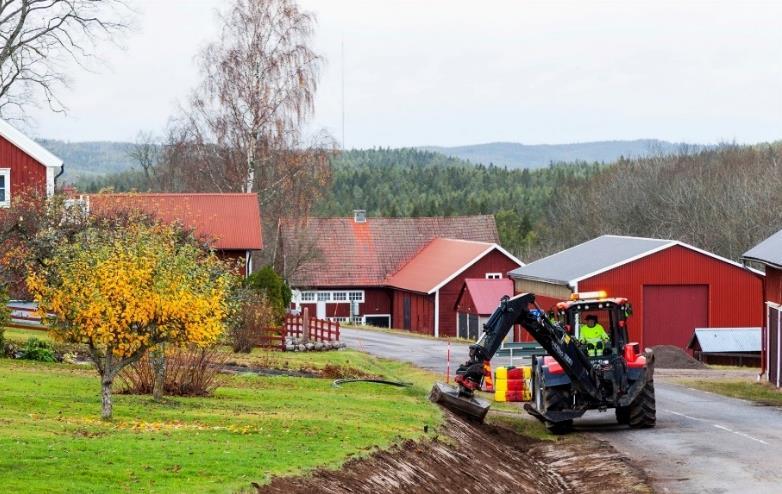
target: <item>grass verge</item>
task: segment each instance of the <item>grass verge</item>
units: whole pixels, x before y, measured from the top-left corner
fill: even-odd
[[[765,405],[778,406],[782,406],[782,391],[778,390],[767,383],[759,383],[746,380],[732,379],[707,380],[697,379],[682,379],[674,381],[678,384],[731,397],[743,399]]]
[[[235,492],[248,488],[251,481],[263,483],[273,475],[297,474],[316,467],[337,467],[351,456],[363,455],[377,448],[385,448],[403,438],[422,438],[424,425],[434,432],[442,419],[440,411],[425,400],[434,376],[405,364],[381,360],[352,350],[335,352],[292,354],[254,351],[248,358],[266,361],[283,359],[288,365],[321,366],[334,363],[355,366],[373,374],[413,382],[413,387],[402,389],[359,382],[334,389],[328,379],[259,376],[247,374],[226,377],[226,383],[210,398],[171,398],[161,405],[144,396],[115,395],[114,421],[100,422],[99,380],[94,370],[76,366],[0,359],[0,423],[0,474],[5,492],[151,492],[170,493]]]

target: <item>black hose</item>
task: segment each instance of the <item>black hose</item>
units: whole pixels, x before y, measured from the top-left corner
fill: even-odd
[[[389,385],[397,387],[410,387],[413,383],[408,382],[394,381],[385,380],[381,379],[361,378],[357,378],[353,379],[337,379],[333,381],[333,387],[340,387],[340,385],[345,383],[360,382],[365,382]]]

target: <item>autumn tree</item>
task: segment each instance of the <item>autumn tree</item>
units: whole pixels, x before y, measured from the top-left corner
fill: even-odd
[[[195,90],[189,102],[169,130],[167,142],[162,151],[159,182],[161,188],[171,190],[237,192],[255,192],[259,194],[269,240],[275,238],[277,221],[282,216],[296,217],[306,215],[330,179],[329,156],[335,147],[332,139],[324,134],[305,139],[302,128],[312,115],[321,57],[310,48],[315,20],[312,15],[301,10],[293,0],[235,0],[221,18],[222,28],[219,39],[205,47],[198,58],[203,80]]]
[[[4,118],[23,115],[26,105],[41,96],[52,110],[61,112],[64,108],[58,96],[59,89],[68,82],[64,68],[65,64],[71,61],[83,66],[93,56],[99,43],[113,40],[128,27],[128,19],[132,14],[123,0],[2,0],[0,4],[0,34],[3,44],[0,50],[0,114]]]
[[[90,225],[72,239],[61,243],[39,269],[30,274],[27,281],[42,314],[48,314],[47,322],[54,337],[62,341],[86,345],[101,377],[102,395],[102,418],[109,419],[113,413],[111,391],[113,380],[124,367],[138,360],[149,349],[165,343],[191,343],[204,346],[213,342],[223,333],[227,306],[227,299],[233,279],[213,253],[204,251],[194,242],[186,242],[176,226],[137,221],[120,224],[103,223]]]

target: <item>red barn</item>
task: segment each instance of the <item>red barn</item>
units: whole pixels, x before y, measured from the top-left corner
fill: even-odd
[[[26,192],[50,195],[54,194],[55,184],[55,178],[62,169],[63,161],[3,120],[0,120],[0,208],[10,207],[12,196]]]
[[[245,276],[253,272],[253,253],[261,250],[263,246],[260,209],[257,194],[223,193],[127,193],[123,194],[94,194],[81,197],[90,213],[97,215],[111,215],[114,211],[133,210],[149,214],[164,222],[178,222],[184,227],[192,229],[195,235],[209,243],[221,258],[237,261],[243,270]]]
[[[299,309],[306,307],[319,318],[402,329],[438,336],[455,336],[457,323],[455,305],[459,293],[466,278],[498,277],[523,264],[497,244],[497,231],[493,216],[418,218],[367,218],[363,211],[357,211],[353,218],[311,218],[304,223],[284,222],[280,224],[278,251],[274,258],[277,268],[283,272],[294,291],[294,306]]]
[[[510,273],[517,293],[528,292],[537,293],[540,306],[547,310],[555,301],[567,299],[572,292],[605,290],[609,296],[628,297],[633,307],[633,316],[630,321],[630,339],[641,343],[642,347],[666,344],[686,348],[695,328],[738,327],[760,327],[764,316],[760,308],[762,297],[762,274],[738,263],[678,241],[605,235],[529,264]]]
[[[498,306],[501,299],[505,296],[513,296],[513,281],[506,278],[467,278],[464,283],[456,302],[457,318],[457,336],[468,339],[477,340],[482,332],[483,326]]]
[[[763,325],[761,360],[761,374],[766,374],[769,381],[778,387],[782,386],[782,231],[779,231],[745,253],[742,258],[746,261],[757,263],[765,267],[765,275],[762,300],[762,305],[758,302],[758,307],[764,312]]]

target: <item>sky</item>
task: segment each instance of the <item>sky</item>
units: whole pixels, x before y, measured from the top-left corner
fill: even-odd
[[[325,57],[315,110],[307,131],[327,130],[348,148],[461,145],[500,141],[545,144],[644,138],[707,144],[728,141],[751,143],[782,139],[782,2],[589,1],[563,2],[428,0],[299,0],[299,4],[318,18],[313,47]],[[134,140],[139,131],[160,133],[199,80],[194,55],[220,32],[215,10],[227,6],[229,0],[129,0],[138,12],[137,27],[123,41],[124,48],[106,45],[99,52],[102,62],[90,73],[73,66],[71,87],[59,93],[68,109],[67,115],[53,114],[44,108],[31,111],[33,135],[73,141],[98,140]]]

